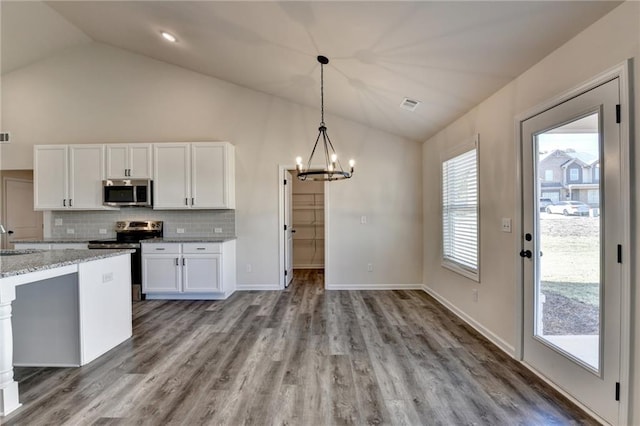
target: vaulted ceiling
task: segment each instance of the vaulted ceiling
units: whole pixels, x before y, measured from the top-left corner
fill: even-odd
[[[330,62],[325,69],[325,108],[327,112],[418,141],[425,140],[506,84],[619,4],[611,1],[541,1],[359,2],[129,1],[54,1],[43,3],[2,1],[2,72],[6,73],[74,44],[98,41],[308,106],[319,107],[319,65],[315,59],[318,54],[329,56]],[[400,108],[401,101],[406,97],[422,102],[413,113]],[[160,37],[160,31],[169,31],[178,38],[178,43],[168,43]]]

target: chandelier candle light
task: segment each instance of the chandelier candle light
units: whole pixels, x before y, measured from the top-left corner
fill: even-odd
[[[308,180],[315,181],[331,181],[351,178],[353,174],[355,162],[352,158],[349,162],[350,172],[344,171],[329,137],[327,133],[327,128],[324,122],[324,96],[323,73],[323,66],[329,63],[329,59],[324,56],[318,56],[317,59],[321,66],[321,119],[318,136],[315,143],[305,169],[300,156],[296,158],[297,178],[302,181]],[[312,169],[311,167],[316,150],[321,137],[323,142],[323,146],[320,150],[324,150],[324,159],[325,167],[322,169]]]

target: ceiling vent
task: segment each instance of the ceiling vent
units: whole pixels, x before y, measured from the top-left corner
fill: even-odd
[[[9,143],[10,141],[10,136],[9,132],[0,132],[0,143]]]
[[[401,108],[412,112],[415,111],[421,102],[419,101],[407,98],[404,98],[400,105]]]

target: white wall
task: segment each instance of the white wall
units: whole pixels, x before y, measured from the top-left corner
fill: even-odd
[[[426,286],[445,300],[471,322],[490,336],[507,350],[512,350],[516,342],[516,294],[519,235],[500,232],[501,218],[515,218],[516,205],[519,201],[517,185],[516,158],[515,117],[617,65],[631,57],[635,62],[635,98],[640,99],[640,78],[637,68],[640,61],[640,2],[627,2],[617,8],[468,113],[423,144],[424,246],[424,281]],[[452,146],[471,137],[475,132],[480,134],[481,284],[474,283],[440,266],[440,214],[437,199],[439,192],[440,155]],[[635,391],[630,405],[640,407],[640,363],[636,362],[633,384]],[[635,157],[631,160],[635,175],[632,185],[632,194],[640,187],[640,175],[634,166],[640,163],[640,150],[635,149]],[[640,353],[640,327],[634,327],[634,345],[635,361]],[[633,200],[633,219],[636,224],[640,218],[640,197]],[[640,264],[640,252],[636,244],[632,249],[635,264]],[[636,313],[640,305],[640,292],[636,290],[633,308]],[[640,424],[640,408],[636,408],[633,424]],[[475,287],[479,292],[478,303],[473,302],[472,291]],[[639,241],[640,233],[637,225],[633,232],[635,242]],[[635,123],[640,122],[640,109],[635,109]],[[635,272],[631,287],[636,288],[638,276]],[[640,133],[636,124],[635,141],[639,140]]]
[[[308,156],[317,135],[319,111],[102,44],[92,43],[67,49],[59,54],[2,76],[2,127],[12,133],[12,143],[0,148],[2,169],[32,169],[32,145],[37,144],[227,140],[236,145],[236,214],[238,281],[241,285],[266,288],[278,285],[278,165],[294,165],[296,155]],[[332,183],[329,204],[330,228],[329,249],[332,268],[326,282],[335,286],[366,283],[373,285],[419,285],[422,281],[421,200],[420,161],[421,145],[397,136],[369,129],[362,125],[328,116],[326,120],[334,143],[342,155],[355,157],[357,164],[356,175],[349,181]],[[364,213],[372,219],[368,225],[360,225],[359,218]],[[374,272],[366,272],[366,263],[374,263]],[[247,272],[246,264],[252,264],[252,273]]]

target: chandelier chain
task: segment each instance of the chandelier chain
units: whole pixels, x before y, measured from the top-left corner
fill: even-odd
[[[323,70],[324,64],[321,63],[321,126],[324,126],[324,93],[323,74]]]

